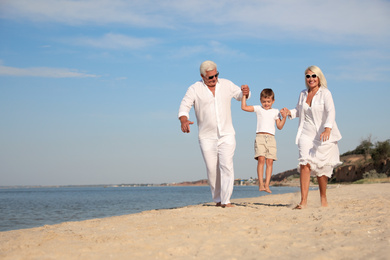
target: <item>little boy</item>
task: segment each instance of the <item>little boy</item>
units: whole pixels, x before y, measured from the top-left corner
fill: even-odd
[[[280,119],[279,109],[272,108],[273,103],[275,102],[274,93],[271,89],[267,88],[262,90],[260,97],[261,106],[247,106],[245,96],[242,98],[241,105],[242,110],[249,112],[256,112],[257,118],[257,127],[255,145],[255,158],[258,162],[257,171],[259,183],[259,191],[265,191],[269,193],[272,193],[269,186],[272,173],[273,161],[277,159],[276,153],[277,155],[276,141],[274,136],[275,134],[275,122],[278,129],[281,130],[286,122],[286,109],[281,110],[282,119]],[[266,177],[265,184],[264,186],[263,177],[264,165],[266,162]]]

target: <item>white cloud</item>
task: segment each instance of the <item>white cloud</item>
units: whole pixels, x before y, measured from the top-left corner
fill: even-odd
[[[374,49],[353,50],[344,50],[341,52],[336,53],[337,57],[341,57],[344,59],[355,60],[353,61],[359,60],[360,62],[369,61],[380,62],[390,60],[390,53],[386,51],[385,51],[381,48],[376,48]]]
[[[390,15],[390,2],[385,0],[352,0],[340,1],[336,0],[322,1],[296,0],[298,1],[282,0],[277,1],[269,0],[258,0],[236,1],[232,0],[218,1],[210,1],[202,0],[192,1],[172,0],[168,1],[150,0],[136,1],[114,0],[86,0],[82,1],[66,0],[3,0],[0,16],[7,19],[26,20],[40,22],[55,22],[70,25],[109,25],[113,23],[137,27],[164,28],[181,29],[189,32],[203,28],[209,28],[204,34],[234,38],[240,35],[244,37],[252,37],[289,39],[291,37],[295,39],[334,42],[378,41],[379,39],[388,43],[390,39]]]
[[[375,0],[371,1],[358,0],[350,1],[308,1],[304,0],[298,1],[286,1],[254,1],[250,3],[246,1],[241,7],[237,6],[236,11],[229,14],[234,15],[228,19],[234,22],[242,23],[247,26],[254,27],[261,26],[265,28],[273,28],[282,31],[288,32],[303,33],[309,36],[316,32],[337,35],[378,35],[382,33],[389,35],[387,28],[388,28],[390,21],[388,14],[390,10],[390,3],[386,1]]]
[[[99,0],[85,0],[81,1],[69,0],[2,0],[2,11],[0,11],[0,17],[11,19],[24,19],[31,20],[35,22],[45,22],[49,21],[71,25],[96,24],[100,25],[113,23],[130,24],[138,26],[145,26],[162,27],[166,26],[165,22],[166,18],[158,16],[157,11],[160,5],[151,1]]]
[[[90,46],[91,47],[109,49],[138,49],[148,47],[157,43],[158,40],[151,38],[138,38],[126,36],[127,35],[109,33],[99,38],[84,37],[72,39],[70,43],[78,45]]]
[[[91,74],[82,73],[75,70],[64,68],[54,68],[42,67],[24,68],[20,68],[4,66],[0,63],[0,75],[7,76],[16,76],[20,77],[22,76],[31,77],[35,77],[58,78],[80,78],[95,77],[99,77],[99,76]]]
[[[349,66],[341,66],[337,69],[337,73],[330,74],[333,78],[337,80],[347,81],[364,82],[362,81],[371,82],[390,82],[387,76],[390,72],[390,66],[379,66],[367,68],[367,67],[359,65],[351,65]]]
[[[202,53],[212,53],[221,55],[238,56],[247,56],[246,54],[238,50],[231,48],[228,46],[218,41],[211,41],[202,45],[183,46],[176,50],[176,48],[171,55],[171,57],[180,58],[184,58],[193,56]]]

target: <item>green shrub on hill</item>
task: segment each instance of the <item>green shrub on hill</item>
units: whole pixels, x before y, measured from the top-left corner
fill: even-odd
[[[371,156],[372,159],[375,164],[379,164],[383,161],[390,157],[390,139],[387,140],[382,142],[378,141],[374,145],[371,140],[371,135],[365,139],[363,139],[359,145],[353,150],[345,153],[340,156],[342,156],[358,154],[363,154],[366,160],[368,159],[368,155],[372,155]]]
[[[367,138],[362,140],[361,142],[354,150],[346,152],[347,153],[342,154],[342,156],[357,154],[363,154],[366,160],[367,160],[368,156],[371,152],[374,145],[371,140],[372,138],[370,134]]]
[[[363,179],[376,179],[387,178],[387,175],[383,173],[377,173],[377,171],[376,170],[372,170],[368,172],[365,172],[363,175]]]
[[[371,155],[372,158],[375,164],[379,164],[383,161],[390,157],[390,139],[387,140],[382,142],[377,142],[374,149],[372,150]]]

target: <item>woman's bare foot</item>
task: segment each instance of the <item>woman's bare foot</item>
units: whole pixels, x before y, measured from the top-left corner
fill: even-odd
[[[226,204],[222,204],[222,206],[221,204],[222,208],[229,207],[234,207],[236,206],[230,203]]]

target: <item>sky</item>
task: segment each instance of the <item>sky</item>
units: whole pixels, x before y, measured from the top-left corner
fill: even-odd
[[[180,103],[188,87],[200,79],[199,66],[204,60],[213,60],[218,66],[220,77],[229,79],[237,85],[248,84],[252,93],[247,105],[259,105],[259,94],[263,88],[273,88],[275,95],[274,108],[295,108],[300,90],[304,90],[304,70],[311,65],[318,65],[325,75],[336,106],[336,121],[344,138],[338,143],[341,154],[353,149],[371,135],[373,143],[390,139],[390,1],[379,0],[309,1],[267,0],[227,1],[179,0],[77,0],[0,0],[0,186],[25,185],[75,185],[147,183],[154,184],[201,180],[206,178],[206,171],[198,143],[197,126],[193,125],[190,134],[182,134],[177,116]],[[256,114],[242,111],[239,102],[232,99],[232,116],[236,134],[237,146],[234,159],[235,177],[244,179],[257,177],[253,148],[256,128]],[[273,174],[296,168],[298,152],[295,142],[298,120],[287,120],[285,127],[276,133],[278,160],[274,162]],[[190,120],[197,121],[192,109]]]

